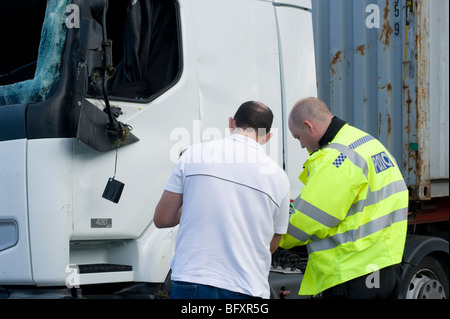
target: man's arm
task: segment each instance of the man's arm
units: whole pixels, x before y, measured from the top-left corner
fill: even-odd
[[[270,250],[272,254],[276,251],[279,246],[282,236],[281,234],[274,234],[274,235],[270,244]]]
[[[181,216],[181,209],[183,201],[183,194],[175,193],[165,190],[155,210],[154,219],[154,223],[156,227],[161,228],[166,228],[173,227],[179,224]]]

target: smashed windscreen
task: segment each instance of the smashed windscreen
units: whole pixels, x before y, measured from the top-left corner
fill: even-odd
[[[41,36],[34,78],[32,79],[8,85],[0,86],[0,105],[25,104],[39,102],[45,100],[53,84],[59,77],[61,58],[65,42],[67,30],[65,22],[67,16],[65,12],[68,0],[48,0],[44,22],[42,27]]]
[[[108,79],[107,94],[114,99],[121,98],[145,101],[171,87],[181,75],[181,55],[179,43],[180,39],[176,0],[124,0],[122,1],[109,1],[106,23],[108,39],[112,42],[113,66],[113,73]],[[37,56],[37,62],[31,63],[24,61],[23,67],[15,70],[14,74],[22,74],[27,73],[27,77],[21,76],[16,78],[9,76],[9,81],[3,81],[6,77],[0,73],[0,105],[27,104],[40,102],[46,99],[59,76],[61,59],[68,29],[67,20],[67,8],[71,0],[48,0],[41,32],[41,39]],[[101,66],[101,47],[90,48],[90,54],[87,60],[89,64],[89,88],[87,92],[87,97],[103,98],[102,86],[95,81],[97,73],[92,71]],[[85,32],[96,33],[97,29],[89,30],[89,27],[96,23],[84,24]],[[13,43],[9,44],[3,43],[2,49],[8,45],[11,52],[16,49]],[[90,1],[86,1],[82,4],[90,5]],[[19,41],[30,41],[24,37]],[[16,7],[25,5],[18,2]],[[0,66],[9,62],[1,61]],[[36,3],[42,0],[35,0],[31,3]]]

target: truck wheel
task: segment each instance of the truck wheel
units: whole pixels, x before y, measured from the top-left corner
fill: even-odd
[[[447,266],[437,258],[430,256],[426,256],[414,269],[410,277],[405,296],[406,299],[449,299],[449,278]]]

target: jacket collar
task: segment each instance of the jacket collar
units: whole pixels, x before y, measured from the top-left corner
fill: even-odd
[[[348,123],[344,121],[335,116],[332,120],[327,130],[323,136],[319,141],[319,149],[320,149],[328,145],[332,141],[343,126],[347,124]]]

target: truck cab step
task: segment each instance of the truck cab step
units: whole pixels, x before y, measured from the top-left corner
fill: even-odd
[[[103,263],[99,264],[91,264],[77,265],[78,269],[78,274],[79,284],[82,285],[100,284],[107,283],[128,282],[132,282],[134,279],[133,269],[132,266],[128,265],[112,264]]]
[[[90,264],[78,265],[79,273],[81,274],[94,273],[115,272],[131,271],[133,270],[131,265],[109,264],[105,264],[101,263],[103,264]]]

